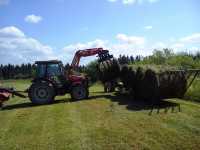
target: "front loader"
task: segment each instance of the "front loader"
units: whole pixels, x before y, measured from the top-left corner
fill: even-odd
[[[54,60],[50,61],[38,61],[34,64],[36,64],[36,76],[32,82],[32,84],[28,90],[28,95],[33,104],[44,104],[51,103],[53,102],[55,97],[59,95],[65,95],[66,93],[70,93],[72,100],[80,100],[88,98],[89,93],[88,86],[88,78],[75,71],[78,66],[79,68],[79,64],[81,57],[86,57],[96,55],[98,55],[98,58],[99,64],[105,62],[112,62],[113,60],[113,56],[109,54],[109,51],[101,48],[92,48],[94,49],[89,49],[81,50],[77,51],[70,67],[68,70],[65,70],[61,61]]]
[[[114,60],[113,56],[109,54],[109,51],[102,48],[93,48],[91,49],[79,50],[76,52],[70,67],[66,71],[61,61],[56,60],[44,61],[37,61],[35,62],[36,68],[36,73],[35,77],[32,81],[32,83],[29,88],[25,91],[24,92],[28,93],[28,96],[33,104],[46,104],[51,103],[53,102],[55,97],[59,95],[64,95],[68,93],[70,93],[72,100],[80,100],[88,98],[89,92],[88,87],[89,89],[88,82],[88,77],[83,75],[78,72],[74,71],[79,67],[80,58],[85,57],[96,55],[98,56],[98,60],[99,64],[111,64]],[[11,89],[5,88],[1,87],[3,88],[0,88],[0,105],[1,105],[10,98],[11,95],[14,95],[19,96],[24,98],[27,97]],[[101,68],[102,70],[102,65]]]

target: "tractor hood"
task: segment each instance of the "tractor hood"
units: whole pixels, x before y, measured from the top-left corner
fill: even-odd
[[[70,75],[69,78],[70,81],[73,82],[81,82],[87,79],[86,78],[85,76],[81,76],[80,74],[80,76],[74,75]]]

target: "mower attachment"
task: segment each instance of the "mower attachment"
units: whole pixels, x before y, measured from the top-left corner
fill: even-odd
[[[14,96],[14,95],[22,98],[26,98],[26,96],[21,94],[22,93],[18,93],[21,91],[16,91],[12,88],[10,88],[0,87],[0,108],[4,102],[9,100],[9,99],[11,95]]]

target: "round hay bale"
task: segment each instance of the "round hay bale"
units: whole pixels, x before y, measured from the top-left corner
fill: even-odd
[[[124,65],[123,67],[122,65],[122,68],[120,72],[120,78],[123,83],[125,87],[127,87],[128,81],[128,76],[127,78],[128,70],[129,70],[128,65]]]
[[[176,75],[175,80],[173,86],[174,86],[173,91],[174,89],[174,97],[178,98],[182,98],[184,95],[186,91],[187,86],[187,82],[185,74],[182,73],[184,72],[177,72]]]
[[[159,75],[159,94],[161,99],[170,98],[179,98],[183,97],[186,91],[187,83],[186,77],[184,73],[182,72],[167,72],[167,71],[160,74]]]
[[[165,71],[165,72],[160,73],[159,76],[159,98],[162,99],[168,98],[170,94],[170,78],[169,73]]]
[[[142,83],[141,81],[143,89],[142,94],[143,92],[142,97],[145,101],[146,100],[153,102],[157,102],[158,101],[159,87],[159,83],[157,75],[156,75],[155,71],[154,71],[151,69],[147,69],[144,76]]]
[[[134,70],[130,67],[129,68],[126,64],[126,66],[123,66],[121,70],[120,77],[120,78],[123,83],[125,87],[125,88],[129,89],[133,87],[132,85],[136,84],[135,83],[135,76],[136,74]]]
[[[136,84],[132,85],[133,89],[135,92],[135,98],[138,99],[142,99],[143,97],[143,89],[144,85],[143,87],[144,72],[143,68],[139,67],[138,66],[136,73],[135,79],[135,83]]]
[[[99,78],[102,82],[106,82],[114,79],[119,77],[120,75],[120,66],[117,60],[115,59],[110,59],[112,60],[107,60],[100,63],[99,66]]]
[[[170,82],[172,82],[171,85],[171,89],[172,97],[177,97],[178,96],[181,89],[180,88],[181,82],[180,77],[180,73],[179,72],[175,72],[173,75],[173,80]]]

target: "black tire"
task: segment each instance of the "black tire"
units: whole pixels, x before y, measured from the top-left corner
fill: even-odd
[[[29,97],[32,102],[32,103],[37,104],[48,104],[53,102],[54,100],[55,94],[55,90],[52,84],[45,82],[37,82],[32,84],[29,90]]]
[[[77,86],[73,86],[71,92],[71,98],[74,100],[78,100],[87,99],[89,94],[89,92],[87,86],[79,85],[75,85]]]

